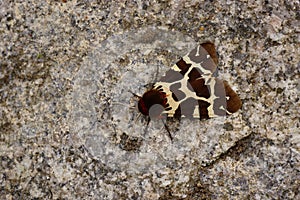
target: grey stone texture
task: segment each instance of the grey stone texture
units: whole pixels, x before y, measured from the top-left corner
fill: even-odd
[[[70,1],[66,0],[46,1],[16,1],[2,0],[0,4],[0,191],[1,199],[194,199],[300,199],[299,189],[300,185],[300,50],[300,6],[297,0],[241,1],[158,1]],[[231,116],[206,120],[168,119],[166,123],[174,139],[171,141],[162,121],[151,121],[147,128],[147,119],[139,115],[136,105],[138,100],[133,94],[141,95],[181,57],[203,41],[215,42],[219,56],[218,76],[227,81],[240,96],[243,102],[242,109]]]

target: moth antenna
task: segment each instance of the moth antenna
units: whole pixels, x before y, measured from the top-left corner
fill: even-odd
[[[112,105],[120,105],[128,107],[129,109],[133,109],[137,106],[130,106],[126,103],[118,102],[112,102]],[[129,90],[128,92],[129,92],[133,95],[135,96],[133,97],[136,97],[140,99],[141,97],[142,99],[142,97],[136,94]]]
[[[154,78],[153,84],[154,83],[156,83],[158,78],[159,71],[159,67],[157,65],[156,72]]]
[[[112,105],[120,105],[125,106],[130,108],[131,106],[128,105],[128,104],[120,102],[112,102]]]
[[[136,94],[129,90],[127,91],[129,92],[136,97],[140,99],[141,97],[142,99],[142,97]]]

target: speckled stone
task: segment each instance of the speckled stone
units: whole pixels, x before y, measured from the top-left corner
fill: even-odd
[[[202,199],[299,199],[300,161],[300,54],[299,50],[300,32],[299,2],[295,0],[289,1],[139,1],[105,2],[91,1],[13,1],[5,0],[0,2],[0,185],[0,199]],[[213,41],[216,45],[219,56],[218,76],[227,80],[243,101],[243,108],[231,117],[200,121],[184,119],[180,122],[170,119],[167,123],[175,139],[171,142],[161,121],[152,121],[146,131],[146,122],[135,107],[137,101],[132,92],[140,95],[182,56],[199,43],[208,40]]]

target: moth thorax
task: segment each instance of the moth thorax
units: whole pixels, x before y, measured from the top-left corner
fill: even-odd
[[[154,118],[158,118],[162,117],[161,115],[165,108],[166,108],[167,102],[166,94],[164,92],[156,90],[157,89],[152,89],[148,91],[147,91],[138,102],[138,108],[140,112],[144,115],[149,116],[154,119]]]

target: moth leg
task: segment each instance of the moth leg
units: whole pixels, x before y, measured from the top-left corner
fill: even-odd
[[[148,129],[151,119],[150,117],[147,117],[147,122],[146,127],[144,133],[145,136],[146,134],[148,130]]]
[[[162,121],[166,130],[167,130],[168,134],[170,138],[171,142],[173,142],[173,138],[170,131],[168,126],[167,125],[163,120],[162,118]]]

